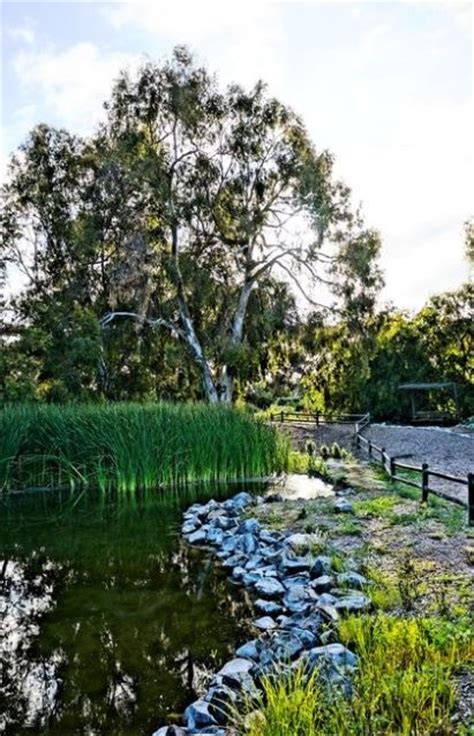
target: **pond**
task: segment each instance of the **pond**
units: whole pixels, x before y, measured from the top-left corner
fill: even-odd
[[[250,614],[249,602],[238,588],[232,587],[219,567],[181,541],[178,533],[182,510],[192,502],[211,496],[209,489],[194,488],[192,496],[175,493],[115,497],[86,492],[30,492],[0,497],[0,733],[18,736],[29,734],[143,736],[178,716],[195,696],[208,673],[218,668],[248,636],[246,620]],[[226,488],[212,489],[212,496],[218,499],[242,489],[234,483]]]

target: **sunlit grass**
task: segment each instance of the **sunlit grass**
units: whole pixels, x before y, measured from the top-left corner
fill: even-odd
[[[54,487],[58,486],[111,488],[121,491],[155,488],[160,485],[185,483],[191,481],[219,481],[263,476],[286,469],[288,458],[288,441],[273,428],[255,420],[247,413],[226,407],[201,404],[180,404],[162,403],[142,405],[133,403],[69,406],[30,405],[6,407],[0,411],[0,488],[4,490],[32,487]]]
[[[339,625],[339,639],[359,655],[359,665],[353,677],[352,695],[348,697],[324,687],[317,672],[307,679],[302,669],[269,677],[263,680],[263,695],[256,701],[247,701],[246,713],[237,718],[239,732],[252,736],[402,736],[460,733],[451,721],[456,694],[452,675],[474,660],[474,637],[469,620],[452,622],[444,619],[402,619],[380,613],[375,616],[366,615],[348,618]]]

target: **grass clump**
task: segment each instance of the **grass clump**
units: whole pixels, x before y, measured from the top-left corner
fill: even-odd
[[[219,481],[263,476],[286,469],[288,462],[289,442],[273,428],[265,425],[246,413],[229,407],[200,404],[174,404],[162,402],[154,404],[123,403],[92,405],[27,405],[6,407],[0,411],[0,489],[6,490],[33,487],[79,486],[126,491],[155,488],[160,485],[185,483],[191,481]]]
[[[337,691],[326,688],[317,672],[307,679],[302,669],[264,679],[262,698],[247,704],[247,711],[254,713],[251,718],[241,717],[240,732],[252,736],[402,736],[461,733],[450,721],[454,710],[456,693],[452,677],[474,657],[474,636],[467,620],[463,625],[442,619],[402,619],[380,613],[375,616],[366,615],[346,618],[339,626],[339,639],[357,653],[359,660],[353,679],[352,694],[347,698]]]
[[[306,474],[311,477],[320,476],[326,477],[328,473],[326,464],[323,459],[314,455],[313,452],[304,453],[296,451],[290,451],[288,457],[288,468],[289,472],[297,474]]]
[[[393,508],[399,501],[396,497],[390,496],[376,496],[376,497],[366,500],[354,502],[353,506],[356,514],[364,518],[381,518],[391,520],[394,514]]]

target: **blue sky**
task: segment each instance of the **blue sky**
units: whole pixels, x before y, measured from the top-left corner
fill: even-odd
[[[144,55],[161,60],[176,43],[187,43],[224,83],[235,81],[248,85],[263,77],[271,91],[300,112],[318,148],[329,148],[337,157],[337,173],[352,187],[355,201],[361,200],[368,224],[380,228],[384,243],[382,261],[388,283],[383,296],[404,307],[417,308],[431,293],[455,287],[469,275],[463,251],[462,223],[473,213],[472,108],[472,5],[464,2],[431,3],[391,2],[247,2],[156,0],[152,2],[3,2],[2,165],[34,124],[44,121],[85,135],[92,131],[102,115],[102,104],[120,67],[136,67]]]

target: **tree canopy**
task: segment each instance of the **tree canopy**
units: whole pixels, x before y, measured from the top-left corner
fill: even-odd
[[[11,160],[8,180],[2,191],[0,281],[13,272],[23,285],[2,303],[0,393],[4,399],[30,398],[54,401],[93,398],[205,398],[211,402],[247,399],[288,391],[295,380],[310,393],[316,391],[326,406],[359,406],[368,395],[365,387],[380,356],[384,342],[399,350],[423,351],[423,329],[430,332],[439,352],[437,371],[466,376],[469,337],[463,333],[465,293],[441,297],[416,318],[425,326],[413,336],[404,315],[377,313],[376,302],[382,283],[378,260],[381,243],[379,234],[365,225],[360,211],[352,205],[350,189],[334,177],[334,155],[312,142],[301,118],[287,106],[271,96],[262,81],[248,91],[235,84],[223,90],[214,76],[196,63],[187,49],[178,46],[166,63],[145,63],[134,76],[121,72],[105,105],[105,118],[94,134],[85,139],[43,124],[35,127]],[[439,309],[446,324],[456,323],[462,343],[453,351],[435,325]],[[301,312],[302,301],[311,312]]]

